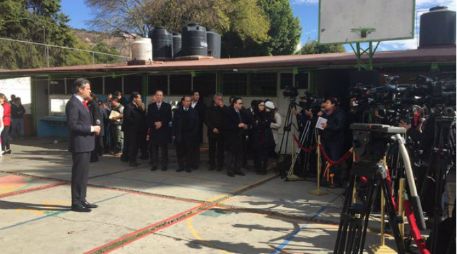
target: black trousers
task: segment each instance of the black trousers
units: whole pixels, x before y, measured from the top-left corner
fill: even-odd
[[[1,133],[1,137],[2,141],[1,143],[2,151],[5,151],[10,149],[10,141],[9,136],[10,138],[9,130],[10,132],[10,126],[4,126],[4,128],[2,132]]]
[[[129,162],[136,162],[137,160],[138,151],[140,146],[141,142],[143,142],[142,137],[143,139],[142,132],[140,131],[135,129],[131,129],[127,131],[126,136],[126,142],[128,153],[128,158]]]
[[[82,153],[72,153],[72,157],[73,163],[72,167],[71,188],[71,193],[72,205],[81,205],[86,199],[87,187],[88,177],[90,158],[91,152],[84,152]]]
[[[154,166],[158,166],[159,160],[159,149],[161,154],[160,163],[161,167],[167,167],[168,163],[168,145],[167,143],[159,144],[155,143],[151,143],[150,146],[150,160],[152,165]]]
[[[222,135],[220,134],[215,134],[210,133],[208,134],[209,152],[209,161],[210,167],[214,167],[213,168],[217,166],[218,169],[222,168],[224,164],[224,139]]]
[[[179,169],[186,169],[195,168],[196,162],[195,164],[196,157],[195,159],[195,154],[196,148],[198,148],[199,147],[198,142],[192,142],[191,143],[190,138],[183,138],[183,140],[179,142],[176,142],[176,152],[178,164]]]
[[[243,137],[239,135],[231,135],[231,136],[227,138],[228,146],[227,145],[228,153],[228,172],[240,172],[244,157],[243,152],[245,151],[243,148]]]

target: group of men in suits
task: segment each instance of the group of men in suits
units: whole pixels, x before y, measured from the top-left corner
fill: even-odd
[[[178,166],[177,172],[185,171],[190,172],[198,168],[200,161],[200,145],[202,141],[203,121],[208,126],[209,154],[210,170],[222,170],[224,165],[224,154],[227,153],[227,172],[228,176],[245,175],[240,169],[245,151],[244,146],[245,132],[248,127],[246,114],[243,113],[242,108],[243,103],[241,98],[233,98],[230,107],[225,106],[221,95],[216,94],[213,99],[213,105],[207,109],[200,100],[198,92],[182,97],[179,107],[173,113],[171,105],[165,102],[163,91],[157,90],[146,110],[141,94],[134,91],[131,95],[131,101],[124,106],[123,114],[122,129],[124,133],[124,146],[122,160],[128,160],[130,166],[135,167],[139,165],[137,161],[138,151],[148,149],[151,166],[151,172],[159,168],[165,172],[168,168],[168,144],[173,142],[176,146],[176,151]],[[86,194],[90,157],[95,148],[96,138],[101,132],[100,124],[94,123],[93,113],[88,105],[91,100],[91,89],[89,80],[81,78],[74,82],[75,93],[66,105],[67,124],[70,131],[70,149],[73,161],[71,190],[72,194],[72,210],[80,212],[88,212],[97,206],[86,201]]]

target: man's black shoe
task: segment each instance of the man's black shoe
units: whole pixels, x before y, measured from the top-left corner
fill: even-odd
[[[151,171],[153,171],[157,170],[157,165],[156,167],[155,165],[151,167]]]
[[[82,205],[72,205],[71,208],[72,211],[77,212],[91,212],[91,209]]]
[[[185,170],[187,173],[191,173],[192,171],[192,169],[190,168],[188,168]]]
[[[162,166],[161,169],[163,171],[167,171],[167,166]]]
[[[233,172],[227,172],[227,175],[230,177],[235,177],[235,173]]]
[[[9,154],[11,154],[13,152],[9,149],[3,152],[4,155]]]
[[[242,176],[246,176],[244,175],[246,174],[241,171],[235,171],[235,174]]]
[[[175,171],[177,172],[182,172],[186,169],[182,168],[180,168]]]
[[[86,201],[82,203],[84,207],[89,208],[97,208],[98,206],[99,205],[89,203],[89,202]]]
[[[137,162],[131,162],[130,161],[129,166],[134,167],[138,167],[140,164]]]

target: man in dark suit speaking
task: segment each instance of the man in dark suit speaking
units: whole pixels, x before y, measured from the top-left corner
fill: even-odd
[[[67,124],[70,131],[70,145],[69,149],[72,154],[72,160],[73,162],[72,169],[71,188],[72,202],[71,210],[78,212],[90,212],[92,207],[96,209],[97,205],[87,202],[86,195],[90,157],[91,153],[94,149],[95,143],[95,135],[99,135],[100,131],[100,126],[92,125],[92,117],[87,104],[91,94],[90,81],[79,77],[74,83],[75,92],[66,105],[66,112]]]

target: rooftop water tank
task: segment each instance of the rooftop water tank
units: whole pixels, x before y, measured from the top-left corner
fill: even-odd
[[[173,41],[173,50],[172,54],[173,58],[180,55],[182,47],[182,37],[180,33],[173,33],[173,37],[172,35]]]
[[[419,47],[421,48],[441,46],[455,46],[456,38],[456,12],[450,10],[446,7],[438,6],[430,9],[429,12],[422,14],[420,18],[420,40]]]
[[[152,39],[153,50],[154,56],[154,60],[164,60],[171,59],[172,57],[172,47],[173,43],[172,34],[162,27],[158,27],[154,29],[153,29],[150,34],[150,38]]]
[[[182,33],[182,56],[207,56],[208,52],[208,46],[207,41],[206,28],[195,23],[191,23],[183,28]]]
[[[131,51],[132,49],[132,60],[148,61],[152,61],[153,56],[151,40],[150,38],[144,38],[138,37],[132,44]]]
[[[208,30],[207,33],[208,52],[208,56],[211,56],[215,58],[220,58],[221,54],[221,35],[220,35],[216,32],[212,30]]]

